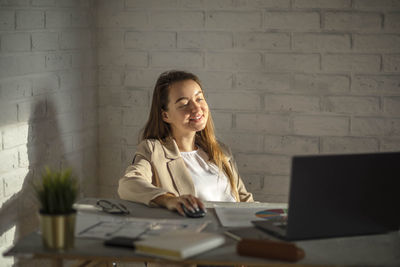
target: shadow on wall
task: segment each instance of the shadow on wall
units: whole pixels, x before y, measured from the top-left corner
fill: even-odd
[[[55,169],[60,169],[62,162],[64,166],[69,166],[63,157],[65,153],[64,145],[61,139],[59,131],[58,123],[56,119],[54,106],[51,103],[43,101],[36,103],[32,114],[38,114],[34,112],[44,109],[43,104],[46,108],[46,115],[45,119],[29,119],[29,125],[26,155],[19,155],[19,167],[24,166],[27,172],[20,190],[11,196],[2,206],[0,210],[0,236],[8,232],[11,234],[6,234],[6,238],[13,238],[13,240],[6,240],[7,245],[10,245],[33,231],[37,230],[39,226],[39,221],[37,213],[39,207],[35,197],[32,185],[33,181],[40,178],[45,165]],[[15,259],[14,266],[42,266],[49,261],[43,260],[19,260]],[[3,260],[8,266],[12,261],[4,258],[0,264],[3,267]],[[21,158],[27,158],[28,163],[21,162]]]

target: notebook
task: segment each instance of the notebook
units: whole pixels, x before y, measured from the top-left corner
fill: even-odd
[[[160,235],[149,237],[143,240],[135,242],[136,253],[160,257],[175,260],[181,260],[210,250],[224,244],[225,239],[221,234],[202,232],[197,232],[182,230],[175,231],[171,231]]]
[[[389,152],[387,153],[375,153],[330,155],[296,156],[292,158],[291,177],[289,199],[289,208],[286,220],[281,219],[266,221],[251,221],[255,226],[269,233],[286,240],[298,240],[382,233],[400,229],[400,152]]]

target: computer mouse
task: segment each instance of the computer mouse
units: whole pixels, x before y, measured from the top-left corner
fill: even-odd
[[[201,218],[205,216],[206,214],[204,210],[200,209],[197,211],[192,212],[192,211],[187,208],[186,207],[184,204],[181,204],[181,206],[186,216],[192,218]]]

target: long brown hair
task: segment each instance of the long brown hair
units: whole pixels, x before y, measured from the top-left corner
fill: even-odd
[[[177,71],[175,70],[162,73],[157,80],[153,93],[152,103],[148,120],[145,125],[143,132],[141,136],[141,140],[148,139],[157,139],[161,142],[164,143],[167,138],[172,136],[172,132],[169,124],[162,119],[162,111],[168,111],[169,93],[169,89],[171,85],[178,82],[188,80],[193,80],[203,89],[199,78],[195,74],[183,71]],[[240,201],[237,189],[233,178],[233,174],[228,161],[215,137],[214,126],[211,114],[211,112],[209,112],[208,120],[204,129],[196,133],[195,140],[196,144],[199,146],[208,154],[210,161],[217,165],[219,169],[223,171],[228,176],[232,191],[237,201]]]

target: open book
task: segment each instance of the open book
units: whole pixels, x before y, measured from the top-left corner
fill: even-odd
[[[136,252],[140,254],[152,255],[175,260],[180,260],[199,254],[217,247],[224,244],[225,240],[223,236],[215,233],[197,232],[182,230],[177,230],[156,236],[150,237],[140,241],[135,241]]]

